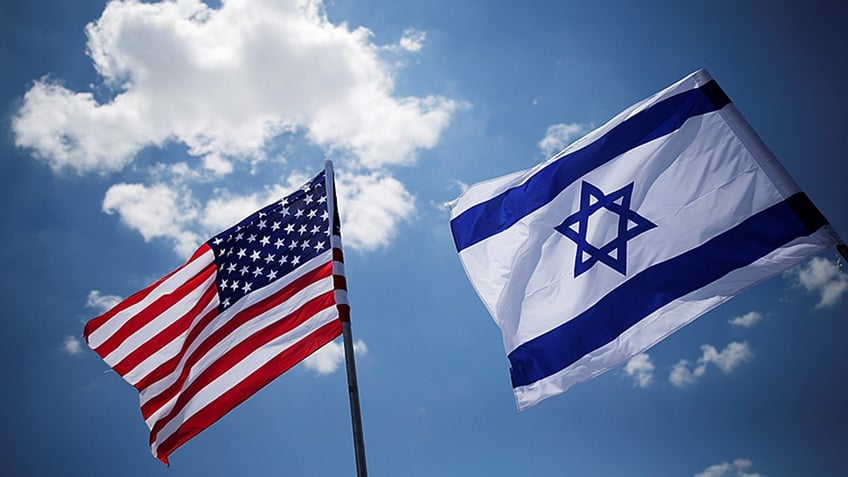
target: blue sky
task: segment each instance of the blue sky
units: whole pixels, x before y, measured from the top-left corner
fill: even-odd
[[[830,252],[750,290],[697,320],[630,363],[521,413],[516,411],[500,334],[467,281],[455,252],[443,203],[456,197],[465,185],[530,167],[629,106],[699,68],[707,68],[839,233],[848,235],[848,214],[844,213],[847,138],[844,127],[848,8],[839,2],[672,2],[356,1],[312,2],[247,0],[213,3],[4,2],[0,3],[1,124],[0,201],[5,231],[0,249],[0,358],[7,369],[0,401],[3,475],[352,475],[354,467],[345,378],[336,347],[293,369],[174,453],[168,469],[150,455],[135,392],[78,339],[85,321],[179,265],[197,244],[316,173],[327,155],[336,160],[350,290],[369,469],[372,475],[434,476],[777,476],[846,474],[848,376],[848,280]]]

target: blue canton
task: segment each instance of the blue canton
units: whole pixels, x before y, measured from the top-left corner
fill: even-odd
[[[631,197],[634,183],[629,184],[614,192],[606,195],[597,187],[583,180],[581,192],[580,209],[568,217],[555,229],[576,243],[577,247],[574,270],[575,278],[592,268],[599,261],[626,276],[627,250],[627,241],[657,226],[630,208]],[[603,245],[596,246],[588,242],[587,235],[590,216],[604,208],[618,216],[617,233],[615,238]]]
[[[332,248],[329,233],[330,224],[327,205],[327,194],[323,172],[290,195],[256,212],[236,225],[217,235],[207,242],[214,252],[217,269],[216,282],[219,299],[219,312],[229,308],[244,296],[281,278],[323,252]]]

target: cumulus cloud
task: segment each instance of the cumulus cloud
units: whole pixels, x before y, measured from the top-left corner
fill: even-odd
[[[746,327],[751,327],[758,322],[763,318],[762,314],[756,311],[752,311],[745,314],[734,318],[728,321],[729,323],[735,326]]]
[[[399,46],[403,49],[410,52],[418,52],[423,48],[426,37],[426,32],[420,31],[413,29],[406,29],[404,32],[402,37],[399,42]]]
[[[751,359],[753,353],[747,342],[732,342],[719,352],[715,347],[706,344],[701,346],[702,356],[693,364],[682,358],[672,369],[668,380],[676,387],[683,387],[693,384],[704,375],[710,363],[715,364],[724,374],[729,374],[741,364]]]
[[[104,313],[119,303],[123,299],[119,296],[115,295],[104,294],[97,290],[91,290],[87,298],[86,307],[92,308],[100,313]]]
[[[344,243],[360,250],[371,250],[388,245],[397,233],[400,223],[410,219],[415,208],[415,200],[400,181],[390,176],[377,172],[366,175],[338,175],[337,185],[339,208],[344,229],[343,233]]]
[[[268,141],[282,133],[300,131],[320,147],[352,153],[362,164],[371,168],[413,162],[419,149],[435,147],[440,134],[462,103],[442,96],[394,97],[394,67],[381,59],[369,29],[330,23],[319,0],[232,0],[214,9],[197,0],[151,3],[128,0],[109,2],[99,19],[87,25],[88,53],[103,81],[116,95],[101,102],[92,93],[71,91],[50,76],[39,79],[27,92],[13,122],[16,145],[29,149],[56,169],[70,168],[79,172],[119,170],[143,148],[176,141],[187,145],[192,155],[206,157],[205,166],[222,174],[229,169],[225,157],[260,158]],[[408,29],[396,45],[407,52],[421,50],[426,33]]]
[[[148,240],[168,240],[179,255],[188,256],[201,241],[284,194],[287,183],[303,174],[292,171],[279,184],[244,192],[231,177],[247,171],[255,183],[257,166],[267,160],[285,162],[289,171],[298,169],[280,154],[293,145],[317,146],[346,165],[337,177],[346,245],[367,251],[389,244],[398,231],[398,225],[412,218],[416,198],[392,174],[391,167],[413,164],[421,150],[435,147],[455,113],[467,104],[441,95],[396,96],[394,80],[404,63],[388,60],[420,51],[425,46],[426,32],[408,28],[394,44],[378,45],[368,28],[330,23],[321,0],[231,0],[214,9],[198,0],[159,2],[109,1],[99,19],[86,26],[88,56],[103,82],[92,91],[73,91],[49,75],[33,81],[11,123],[15,142],[58,171],[107,173],[127,168],[145,147],[185,146],[188,158],[131,170],[149,176],[110,185],[101,207]]]
[[[82,354],[83,352],[82,344],[80,339],[76,337],[70,335],[65,337],[63,341],[62,347],[63,351],[71,355],[76,356]]]
[[[741,458],[736,459],[732,462],[725,462],[711,466],[693,477],[766,477],[762,474],[749,471],[753,464],[750,460]]]
[[[252,193],[238,194],[222,189],[217,190],[205,201],[194,200],[186,186],[159,183],[151,185],[119,183],[110,187],[103,201],[103,211],[109,214],[117,214],[125,225],[137,231],[148,241],[157,238],[169,240],[178,254],[184,257],[190,256],[202,240],[223,230],[260,208],[286,195],[302,184],[308,178],[305,174],[293,173],[284,184],[277,184]],[[367,251],[388,245],[398,232],[401,223],[410,220],[415,207],[415,199],[400,181],[385,173],[374,172],[366,174],[339,174],[336,181],[345,247]]]
[[[557,124],[549,126],[543,139],[539,141],[538,145],[541,151],[546,157],[550,157],[564,148],[571,143],[573,139],[587,130],[586,125],[574,123],[569,124]]]
[[[334,341],[329,343],[305,359],[303,362],[306,368],[319,374],[323,375],[330,374],[338,370],[344,361],[344,348],[343,343]],[[361,356],[367,354],[368,350],[366,344],[360,340],[354,341],[354,351],[357,356]]]
[[[628,361],[625,367],[625,373],[634,380],[634,384],[641,388],[647,388],[653,382],[653,371],[655,367],[651,361],[649,355],[645,353],[642,353],[635,356]]]
[[[829,307],[838,303],[848,290],[848,276],[837,268],[836,264],[830,260],[820,257],[816,257],[806,263],[788,272],[795,284],[808,292],[818,294],[820,299],[814,308],[818,309]]]
[[[189,256],[200,242],[200,236],[188,227],[197,219],[197,207],[186,190],[181,192],[166,184],[157,184],[151,185],[119,183],[110,187],[106,194],[102,204],[102,210],[108,214],[117,214],[125,225],[141,233],[146,242],[156,238],[167,238],[173,242],[175,250],[182,256]]]

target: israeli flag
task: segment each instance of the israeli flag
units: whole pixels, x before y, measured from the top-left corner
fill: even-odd
[[[710,75],[702,69],[628,109],[544,163],[530,169],[475,185],[450,204],[452,232],[460,259],[474,287],[502,332],[518,409],[524,409],[621,364],[728,299],[759,282],[841,242],[827,221],[788,175]]]

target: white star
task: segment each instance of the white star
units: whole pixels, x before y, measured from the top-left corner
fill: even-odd
[[[302,235],[307,232],[307,228],[305,224],[303,226],[302,224],[298,231],[300,235]]]
[[[225,299],[222,305],[225,308],[229,306],[230,304],[230,302],[229,297]]]
[[[271,270],[267,276],[268,280],[272,280],[276,279],[277,271],[275,270]]]
[[[312,209],[307,215],[308,218],[311,219],[315,217],[317,213],[317,211],[316,209]]]
[[[215,245],[219,245],[222,241],[223,240],[219,237],[216,237],[213,242]]]
[[[256,277],[262,274],[263,268],[261,267],[256,267],[256,268],[252,274]]]
[[[227,280],[225,279],[221,281],[221,287],[222,289],[226,289],[228,287]]]
[[[313,196],[309,194],[307,194],[305,198],[305,203],[308,204],[309,204],[313,202]]]
[[[316,225],[309,231],[313,234],[316,234],[321,231],[320,227]]]
[[[288,204],[288,198],[284,198],[280,200],[280,205],[283,206],[284,206]]]
[[[254,261],[260,258],[260,253],[258,250],[254,250],[250,258]]]
[[[297,242],[298,241],[292,240],[288,247],[289,249],[293,249],[297,247]]]
[[[314,247],[316,251],[317,252],[323,249],[325,245],[325,242],[323,241],[319,241]]]
[[[294,230],[294,224],[290,223],[286,225],[286,226],[284,229],[286,233],[292,233]]]
[[[271,229],[272,227],[272,231],[277,231],[280,227],[280,222],[276,221],[272,224]]]
[[[262,218],[266,216],[267,214],[263,212],[259,212],[258,215],[259,218]]]
[[[246,282],[242,288],[243,292],[246,293],[250,291],[251,291],[251,283],[247,282]]]
[[[295,256],[292,260],[292,265],[295,266],[299,264],[300,262],[300,256]]]
[[[328,218],[328,213],[325,209],[322,214],[321,217],[323,220],[327,220]]]
[[[275,255],[269,253],[266,257],[265,261],[267,262],[265,263],[269,263],[275,260]]]
[[[288,256],[281,256],[280,261],[279,259],[279,264],[282,265],[283,265],[288,262]]]
[[[238,289],[238,281],[233,281],[231,285],[230,286],[231,289],[234,290]]]
[[[227,271],[230,273],[234,272],[236,268],[236,264],[234,263],[230,263],[228,267],[227,266]]]
[[[242,240],[243,238],[243,233],[238,233],[235,238],[236,241]]]
[[[295,215],[296,218],[300,218],[303,214],[304,213],[302,209],[298,209]]]
[[[239,271],[242,276],[247,273],[249,273],[249,269],[248,266],[244,265]]]
[[[240,259],[243,258],[246,254],[246,249],[242,248],[242,250],[241,248],[237,254]]]
[[[261,230],[267,227],[266,222],[265,220],[260,220],[258,223],[257,227]]]
[[[254,242],[256,239],[256,238],[255,234],[251,234],[248,238],[247,241],[250,243]]]
[[[275,245],[276,249],[280,249],[279,248],[284,246],[284,241],[280,238],[279,237],[275,243]]]
[[[268,236],[263,236],[263,237],[260,241],[260,242],[263,246],[267,246],[270,242],[270,237]]]
[[[304,250],[309,247],[309,242],[308,240],[304,240],[301,245],[301,249]]]
[[[325,203],[327,199],[327,197],[323,195],[318,199],[318,203],[321,204]]]
[[[284,218],[289,215],[290,215],[289,208],[287,207],[283,207],[280,212]]]

